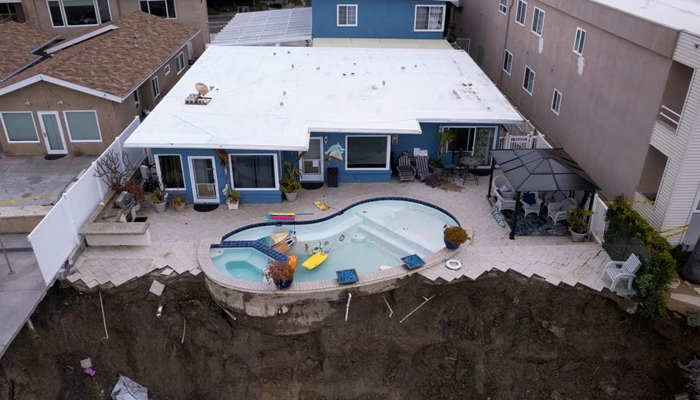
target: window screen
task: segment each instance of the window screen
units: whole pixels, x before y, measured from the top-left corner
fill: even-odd
[[[66,111],[65,115],[70,135],[72,141],[101,141],[96,113],[92,111],[67,112]]]
[[[236,189],[273,189],[276,187],[275,176],[275,164],[273,155],[231,155],[231,162],[233,173],[233,184]]]
[[[379,136],[375,137],[347,137],[347,168],[379,168],[383,169],[388,168],[387,163],[387,145],[388,137],[384,136]]]
[[[11,142],[25,142],[29,141],[34,142],[38,141],[38,137],[32,114],[29,112],[22,112],[20,113],[3,113],[1,114],[4,126],[8,137]]]

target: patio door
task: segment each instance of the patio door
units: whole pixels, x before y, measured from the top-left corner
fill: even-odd
[[[218,184],[216,170],[216,165],[214,157],[189,157],[190,171],[193,188],[194,203],[219,203],[219,197]]]
[[[492,127],[480,127],[476,129],[476,135],[474,149],[474,156],[482,160],[485,165],[491,165],[491,150],[493,147],[496,133],[496,129]]]
[[[309,149],[303,156],[300,161],[301,172],[303,173],[301,180],[308,182],[321,182],[324,180],[323,175],[324,170],[323,157],[323,138],[310,138]]]
[[[37,112],[39,117],[44,141],[48,154],[67,154],[67,150],[65,141],[59,119],[58,111],[47,111],[45,112]]]

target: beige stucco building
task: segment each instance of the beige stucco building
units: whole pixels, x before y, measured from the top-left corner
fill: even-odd
[[[565,148],[602,188],[602,195],[609,199],[621,193],[637,201],[636,208],[673,243],[695,244],[700,232],[700,73],[700,4],[677,0],[660,2],[641,0],[466,0],[455,16],[457,37],[470,39],[470,53],[509,98],[554,145]]]

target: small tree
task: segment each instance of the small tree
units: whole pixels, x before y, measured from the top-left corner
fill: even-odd
[[[439,142],[438,152],[437,153],[437,157],[435,161],[436,164],[442,164],[442,158],[444,151],[444,149],[448,143],[452,142],[455,138],[455,133],[450,129],[445,129],[436,136],[436,138]]]
[[[109,150],[96,161],[94,176],[102,179],[108,185],[110,189],[116,192],[123,190],[124,186],[129,179],[133,176],[136,171],[136,167],[131,164],[127,153],[122,153],[121,155],[113,150]]]

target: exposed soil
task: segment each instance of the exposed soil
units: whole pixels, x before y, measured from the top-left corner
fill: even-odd
[[[209,299],[201,277],[171,280],[161,298],[148,293],[149,278],[103,294],[110,339],[102,340],[104,334],[98,294],[81,294],[72,289],[52,288],[33,317],[35,333],[23,329],[0,362],[0,399],[106,399],[121,373],[148,387],[154,399],[495,399],[665,399],[685,390],[685,381],[675,362],[688,362],[700,347],[696,331],[685,328],[681,320],[665,319],[647,323],[620,310],[614,302],[581,288],[556,288],[548,284],[508,275],[444,286],[429,286],[416,281],[385,296],[395,311],[392,319],[381,295],[353,298],[347,323],[304,335],[290,337],[270,336],[241,327]],[[98,374],[91,378],[81,372],[79,361],[89,356]],[[398,321],[423,301],[421,296],[437,295],[402,324]],[[157,306],[165,303],[162,318],[156,318]],[[344,302],[333,305],[344,317]],[[181,342],[186,318],[185,341]]]

